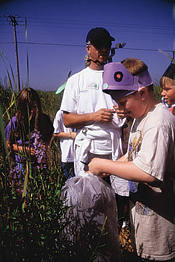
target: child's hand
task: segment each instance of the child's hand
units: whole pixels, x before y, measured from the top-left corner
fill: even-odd
[[[126,114],[125,114],[123,109],[121,109],[117,106],[113,106],[114,109],[118,116],[118,117],[122,119],[126,117]]]
[[[73,139],[75,139],[76,135],[76,132],[70,132],[70,137]]]
[[[89,172],[95,175],[99,176],[103,178],[104,177],[108,176],[110,175],[102,172],[101,171],[101,165],[104,160],[105,159],[97,158],[93,158],[89,164],[88,163]]]
[[[33,156],[34,156],[36,152],[35,153],[35,149],[31,147],[30,149],[28,148],[26,148],[29,153],[30,151],[30,155]]]

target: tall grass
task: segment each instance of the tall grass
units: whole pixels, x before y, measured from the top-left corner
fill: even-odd
[[[9,107],[12,97],[16,100],[16,95],[11,89],[6,90],[1,87],[1,94],[7,95],[9,101],[4,101],[3,112],[0,111],[0,138],[1,142],[0,151],[0,208],[1,212],[0,217],[0,261],[10,261],[15,262],[20,261],[29,262],[27,261],[47,262],[54,261],[65,262],[82,261],[87,262],[94,261],[97,256],[103,252],[103,248],[108,241],[105,232],[96,226],[93,221],[87,222],[80,230],[76,232],[76,228],[74,229],[75,237],[73,241],[65,233],[66,228],[71,224],[75,218],[67,215],[67,208],[61,198],[61,190],[64,182],[60,162],[60,151],[57,140],[51,140],[48,152],[48,168],[38,168],[34,165],[30,156],[26,151],[21,154],[25,160],[24,169],[24,173],[14,180],[12,169],[12,165],[6,143],[4,133],[5,122],[14,114],[16,101]],[[47,114],[47,105],[50,109],[48,98],[48,93],[44,93],[40,91],[40,95],[43,102],[45,101],[45,111]],[[22,188],[22,195],[16,187],[16,184]],[[50,94],[53,100],[57,102],[57,97],[55,98],[53,94]],[[57,103],[54,104],[56,109]],[[55,112],[53,111],[53,117]]]
[[[100,229],[89,222],[80,230],[75,232],[76,237],[73,242],[65,233],[66,227],[70,225],[75,218],[67,216],[67,209],[61,198],[61,191],[64,181],[60,163],[60,150],[58,145],[59,141],[51,140],[48,152],[48,168],[38,168],[32,161],[30,154],[26,152],[17,152],[24,158],[23,172],[16,176],[14,182],[14,171],[9,151],[6,146],[6,142],[4,132],[4,128],[16,111],[16,98],[18,94],[13,69],[10,64],[10,71],[6,65],[7,59],[1,49],[0,55],[6,69],[8,82],[7,87],[0,85],[0,154],[0,211],[0,261],[23,262],[33,261],[40,262],[67,262],[80,261],[89,262],[94,260],[103,250],[106,240],[106,235],[103,229]],[[61,94],[57,95],[53,92],[48,92],[38,91],[42,106],[43,112],[49,115],[53,122],[56,113],[60,106],[62,97]],[[27,52],[27,87],[30,87],[29,78],[29,67],[28,50]],[[27,43],[27,20],[25,20],[25,25],[26,45]]]
[[[60,193],[62,185],[62,176],[59,159],[58,157],[53,160],[50,156],[50,168],[46,170],[41,168],[40,170],[32,166],[31,158],[30,155],[23,151],[22,156],[25,160],[25,170],[24,174],[16,178],[16,183],[20,185],[23,189],[22,197],[19,193],[14,184],[13,174],[11,172],[11,163],[6,145],[4,130],[4,119],[8,120],[9,110],[13,114],[14,110],[13,106],[7,111],[4,103],[3,108],[4,114],[0,110],[0,136],[1,140],[0,157],[0,169],[1,173],[0,184],[0,207],[1,211],[0,222],[0,237],[1,259],[3,261],[54,261],[54,258],[60,256],[58,249],[55,248],[55,240],[64,227],[65,222],[61,221],[63,220],[66,208],[63,205],[60,199]],[[9,93],[9,100],[6,105],[10,105],[12,97],[16,98],[16,94],[8,90],[1,90],[3,94]],[[61,248],[62,256],[64,257],[67,251]],[[56,146],[54,149],[55,150],[54,154],[59,154]]]

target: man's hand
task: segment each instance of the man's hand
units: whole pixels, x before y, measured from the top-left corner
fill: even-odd
[[[93,113],[93,118],[94,122],[100,122],[102,123],[107,122],[111,122],[113,118],[113,113],[115,113],[115,110],[113,109],[107,109],[103,108],[99,110],[98,111]]]

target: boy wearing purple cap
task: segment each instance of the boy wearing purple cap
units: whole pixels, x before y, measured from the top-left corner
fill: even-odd
[[[146,66],[143,61],[133,58],[129,58],[119,63],[113,63],[107,64],[104,68],[103,83],[103,91],[110,94],[119,104],[120,108],[122,108],[127,116],[134,118],[133,124],[131,129],[127,154],[117,161],[103,160],[96,158],[90,162],[89,167],[90,172],[99,176],[108,176],[109,173],[137,183],[133,186],[132,182],[130,185],[133,190],[131,194],[135,203],[131,211],[133,224],[135,231],[136,250],[141,261],[174,261],[175,255],[175,215],[173,186],[175,178],[175,152],[174,148],[175,140],[175,118],[169,111],[166,106],[161,103],[157,102],[154,95],[152,81]]]

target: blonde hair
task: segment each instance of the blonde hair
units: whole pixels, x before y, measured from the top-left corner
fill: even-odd
[[[129,72],[133,75],[137,75],[147,70],[148,70],[148,68],[146,64],[141,60],[136,58],[126,58],[125,60],[121,61],[121,62]]]
[[[160,87],[162,88],[166,85],[171,85],[175,86],[175,80],[166,76],[162,76],[160,80]]]

